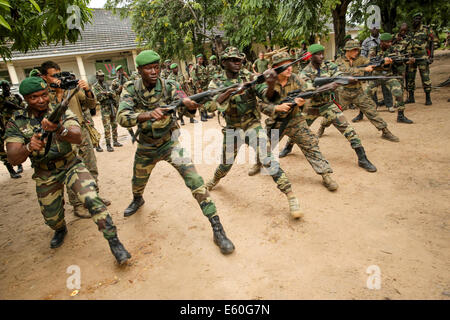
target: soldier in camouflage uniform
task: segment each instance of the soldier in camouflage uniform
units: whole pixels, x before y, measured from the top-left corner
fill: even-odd
[[[293,193],[289,180],[277,161],[272,156],[266,133],[263,130],[260,121],[260,113],[257,107],[257,97],[269,104],[266,94],[268,89],[267,84],[262,83],[248,89],[237,95],[236,88],[232,88],[221,94],[213,98],[212,103],[208,105],[209,111],[213,111],[218,110],[223,113],[226,123],[226,127],[222,130],[224,138],[223,140],[222,159],[221,163],[216,170],[213,178],[206,184],[209,191],[221,181],[231,169],[239,150],[243,143],[245,143],[253,148],[262,164],[268,171],[280,191],[287,196],[291,215],[295,218],[299,218],[303,215],[300,209],[297,197]],[[253,80],[254,76],[252,73],[241,69],[244,56],[235,47],[228,47],[223,52],[221,58],[221,63],[224,71],[210,82],[209,89],[216,89],[244,83]],[[231,96],[232,92],[236,95]]]
[[[114,91],[110,89],[108,85],[104,80],[104,74],[102,70],[98,70],[96,73],[97,81],[93,86],[93,91],[97,99],[101,106],[102,121],[104,126],[105,138],[106,143],[108,152],[112,152],[115,150],[111,145],[111,131],[112,129],[113,141],[113,147],[120,147],[123,145],[118,142],[117,122],[115,113],[117,109],[116,105],[117,105],[116,95]]]
[[[128,127],[138,126],[139,135],[137,149],[134,162],[132,184],[133,200],[124,213],[125,217],[132,216],[144,204],[143,193],[154,167],[161,161],[168,161],[179,173],[197,201],[203,213],[209,220],[213,229],[214,241],[224,255],[234,252],[234,245],[226,236],[217,214],[216,206],[211,198],[202,178],[197,172],[192,160],[186,155],[178,140],[178,126],[175,118],[170,115],[165,115],[161,105],[166,105],[177,99],[182,99],[188,111],[188,115],[200,105],[187,98],[177,82],[161,79],[159,75],[159,65],[160,56],[152,50],[144,50],[136,57],[136,64],[142,79],[135,82],[127,82],[121,95],[118,119],[121,126]]]
[[[78,122],[81,128],[82,142],[77,145],[73,145],[73,149],[78,156],[82,159],[89,172],[96,182],[96,190],[99,194],[98,183],[98,169],[95,154],[87,121],[84,114],[95,108],[95,98],[87,82],[83,80],[79,80],[78,84],[81,89],[69,102],[69,108],[77,117]],[[41,66],[42,78],[46,81],[49,86],[53,83],[58,85],[60,80],[53,75],[61,72],[59,65],[52,61],[46,61]],[[66,188],[70,204],[73,206],[73,212],[75,216],[82,218],[91,218],[87,209],[70,188]],[[50,103],[57,105],[63,98],[67,92],[60,88],[53,88],[49,87],[49,93]],[[101,199],[107,206],[112,203],[106,199]]]
[[[379,75],[388,76],[401,75],[397,68],[399,65],[403,71],[405,63],[401,62],[395,62],[390,58],[400,58],[401,54],[394,49],[396,48],[392,46],[392,35],[388,33],[384,33],[380,35],[380,45],[376,47],[372,47],[368,56],[375,57],[384,58],[384,65],[373,71],[373,75]],[[388,79],[385,83],[395,99],[395,105],[398,111],[397,122],[410,124],[414,122],[410,120],[404,115],[405,105],[403,99],[403,90],[402,83],[396,79]],[[381,85],[381,81],[374,81],[369,83],[369,85],[366,90],[368,95],[373,95],[379,85]],[[412,63],[413,59],[411,57],[408,63]]]
[[[405,54],[406,47],[408,43],[408,27],[407,23],[402,23],[399,31],[395,37],[392,42],[393,50],[397,52]],[[406,79],[407,65],[405,64],[398,64],[397,66],[396,64],[397,74],[402,76],[404,79],[401,81],[402,85],[402,91],[404,91],[406,87]]]
[[[11,94],[10,89],[10,85],[8,81],[2,80],[0,84],[2,88],[2,93],[0,96],[0,161],[2,161],[9,173],[11,178],[16,179],[21,178],[20,173],[24,172],[23,171],[22,163],[18,166],[17,173],[11,164],[7,161],[7,157],[6,153],[4,149],[4,140],[3,138],[5,131],[6,124],[16,110],[24,109],[25,104],[20,96],[16,94]]]
[[[203,54],[199,54],[196,56],[197,62],[193,69],[192,76],[196,93],[204,92],[208,90],[208,86],[210,79],[210,75],[206,66]],[[209,118],[213,118],[208,115],[205,106],[202,106],[200,110],[201,120],[205,122]]]
[[[311,126],[316,119],[321,116],[325,118],[326,122],[331,122],[350,143],[351,146],[355,151],[358,157],[358,165],[370,172],[375,172],[376,168],[367,158],[359,137],[354,129],[348,122],[343,113],[332,100],[332,94],[328,92],[312,97],[305,105],[304,112],[308,126]],[[305,91],[315,91],[314,80],[317,77],[333,77],[343,74],[338,69],[337,65],[328,61],[324,62],[324,46],[317,44],[313,44],[308,49],[312,56],[308,65],[304,68],[300,74],[300,79],[303,80],[301,88]],[[294,143],[290,138],[279,157],[283,157],[291,152]],[[338,84],[334,82],[329,84],[330,90],[336,90]]]
[[[210,62],[208,66],[207,65],[207,69],[210,79],[211,79],[216,75],[220,73],[221,73],[222,69],[221,68],[218,64],[217,58],[215,55],[211,55],[209,59]]]
[[[321,153],[319,147],[317,137],[311,132],[303,114],[301,113],[301,109],[305,101],[300,98],[296,106],[292,106],[288,103],[277,105],[270,103],[261,103],[261,111],[269,117],[266,120],[266,127],[267,133],[274,129],[283,130],[280,134],[279,139],[286,135],[299,146],[308,161],[316,173],[322,176],[323,184],[329,191],[337,191],[338,185],[331,177],[332,170],[328,162]],[[274,88],[275,103],[279,103],[290,91],[301,89],[302,84],[297,74],[292,73],[292,65],[288,69],[278,75]],[[272,66],[275,68],[291,62],[296,59],[285,52],[281,52],[272,56]],[[256,163],[255,170],[250,173],[259,172],[260,163]],[[287,124],[283,125],[286,120]]]
[[[160,76],[161,78],[166,79],[168,78],[171,72],[170,70],[170,66],[172,62],[170,59],[166,59],[164,62],[163,67],[161,71]]]
[[[345,48],[344,50],[345,45],[348,41],[352,39],[351,36],[352,35],[346,35],[343,42],[344,46],[339,46],[337,50],[336,51],[334,59],[335,60],[344,55],[345,53]]]
[[[173,81],[177,82],[184,92],[186,92],[185,87],[185,80],[183,75],[181,71],[179,73],[178,64],[174,63],[170,65],[170,67],[171,73],[167,79]],[[186,111],[185,108],[181,107],[177,109],[178,116],[178,120],[180,120],[180,124],[185,126],[184,118],[183,118]]]
[[[387,127],[387,123],[381,118],[376,109],[375,103],[370,97],[374,92],[370,91],[364,92],[363,88],[360,82],[342,87],[337,90],[339,104],[345,108],[352,104],[354,104],[370,121],[378,130],[382,131],[382,138],[393,142],[397,142],[400,140],[391,133]],[[365,72],[373,72],[373,66],[368,66],[364,68],[359,68],[357,67],[370,63],[369,59],[360,55],[360,47],[358,41],[354,40],[349,40],[344,47],[345,54],[339,57],[335,62],[341,72],[347,75],[356,76],[363,76]],[[321,124],[318,134],[319,138],[323,133],[325,128],[331,125],[331,123],[324,120]],[[375,82],[374,80],[369,86],[373,85]],[[385,84],[388,85],[389,81]]]
[[[414,58],[424,58],[427,60],[410,63],[408,67],[408,72],[406,76],[407,80],[407,89],[409,94],[407,103],[415,103],[414,95],[415,85],[415,80],[417,67],[419,70],[423,87],[426,97],[426,101],[425,105],[432,105],[431,96],[431,83],[429,70],[429,66],[433,61],[433,54],[434,48],[433,37],[429,27],[422,25],[422,13],[420,12],[413,15],[413,29],[408,38],[405,50],[407,54]]]
[[[80,127],[75,114],[68,109],[58,123],[52,123],[45,117],[55,110],[56,106],[51,104],[46,82],[38,77],[30,77],[22,81],[19,90],[24,97],[28,105],[26,109],[16,112],[7,125],[6,132],[6,138],[8,158],[12,163],[17,164],[24,162],[29,156],[34,170],[33,179],[36,183],[36,191],[42,214],[47,225],[55,231],[54,235],[50,243],[50,248],[56,248],[62,245],[67,229],[64,217],[64,185],[72,189],[80,201],[87,207],[92,218],[109,243],[111,251],[120,265],[126,262],[131,256],[119,241],[116,229],[105,205],[96,192],[96,183],[83,162],[72,149],[72,144],[79,144],[82,140]],[[40,140],[41,134],[34,131],[41,129],[54,134],[49,151],[46,155],[44,149],[46,142]]]

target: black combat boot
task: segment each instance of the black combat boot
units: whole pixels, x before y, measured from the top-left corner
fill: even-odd
[[[184,119],[182,115],[179,116],[180,123],[181,125],[185,125]]]
[[[209,218],[209,220],[213,229],[214,241],[215,244],[219,247],[222,254],[231,254],[234,250],[235,248],[233,244],[226,236],[225,232],[221,223],[220,222],[219,217],[220,216],[216,215],[211,218]]]
[[[201,117],[201,121],[206,122],[207,121],[207,117],[205,116],[205,112],[201,111],[200,113]]]
[[[352,122],[358,122],[363,120],[363,113],[360,111],[358,115],[354,118],[353,117]]]
[[[406,102],[404,103],[408,104],[411,103],[415,103],[414,92],[415,91],[408,91],[408,98]]]
[[[133,215],[145,202],[145,201],[142,196],[134,196],[132,201],[129,206],[125,209],[124,213],[124,217],[127,217]]]
[[[65,225],[62,229],[58,230],[56,230],[54,235],[50,243],[50,248],[57,248],[61,246],[63,244],[65,236],[67,233],[67,228]]]
[[[355,151],[358,157],[358,165],[363,168],[369,172],[376,172],[377,170],[375,166],[367,159],[364,148],[362,146],[357,148],[356,147]]]
[[[120,266],[121,265],[131,258],[131,254],[127,251],[119,240],[117,236],[114,237],[108,240],[108,241],[111,251],[115,257]]]
[[[198,123],[197,119],[196,121],[193,117],[191,118],[190,119],[190,123]]]
[[[106,145],[107,147],[107,151],[110,152],[114,152],[114,149],[111,145],[109,141],[108,141]]]
[[[430,92],[425,92],[426,96],[426,100],[425,105],[432,105],[431,96],[430,97]]]
[[[280,158],[282,158],[286,156],[290,153],[291,153],[292,149],[294,144],[293,143],[288,141],[285,146],[283,150],[280,152],[279,157]]]
[[[113,144],[114,147],[122,147],[123,145],[117,141],[114,141]]]
[[[398,113],[397,122],[402,123],[412,124],[413,122],[413,121],[409,119],[404,115],[404,111],[403,110],[399,110]]]
[[[16,179],[21,178],[21,175],[17,173],[11,165],[12,164],[6,163],[5,165],[9,173],[11,178]]]
[[[99,152],[103,152],[103,150],[99,144],[96,148],[95,146],[96,151]]]
[[[19,164],[16,172],[19,174],[23,172],[23,168],[22,164]]]

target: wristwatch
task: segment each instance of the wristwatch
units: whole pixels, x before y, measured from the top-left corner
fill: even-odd
[[[67,128],[64,127],[64,128],[60,134],[58,134],[62,137],[65,137],[68,133],[69,132]]]

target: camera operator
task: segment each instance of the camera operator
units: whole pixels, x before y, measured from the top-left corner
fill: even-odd
[[[81,90],[69,101],[69,108],[77,117],[81,126],[82,136],[82,141],[80,145],[71,145],[76,150],[78,155],[83,161],[97,184],[96,188],[98,193],[98,171],[95,153],[88,129],[88,122],[83,113],[88,109],[94,109],[96,105],[95,97],[88,83],[83,80],[79,80],[78,85]],[[60,85],[62,81],[55,76],[62,71],[59,65],[52,61],[47,61],[42,64],[40,70],[42,78],[46,81],[49,87],[53,84]],[[81,218],[91,218],[91,216],[82,203],[80,202],[72,191],[68,189],[69,202],[74,207],[74,215]],[[50,101],[57,104],[63,100],[66,90],[59,88],[50,88]],[[101,198],[107,207],[111,203],[108,199]]]

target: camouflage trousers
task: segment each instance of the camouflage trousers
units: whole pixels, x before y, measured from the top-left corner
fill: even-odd
[[[395,102],[394,107],[397,107],[399,111],[404,111],[405,107],[403,96],[403,89],[402,85],[400,81],[396,79],[391,79],[385,82],[383,81],[371,81],[368,86],[366,90],[366,95],[370,95],[376,92],[378,86],[383,82],[384,82],[386,86],[392,94],[395,99]]]
[[[431,92],[431,82],[428,62],[417,62],[412,64],[408,65],[407,70],[408,70],[406,75],[407,89],[409,91],[414,91],[415,89],[415,80],[416,76],[417,68],[419,69],[421,79],[424,91],[427,92]]]
[[[118,126],[116,117],[114,116],[113,115],[109,109],[109,106],[103,106],[102,104],[101,108],[102,122],[103,122],[106,145],[111,143],[111,130],[113,137],[113,141],[116,142],[118,138]]]
[[[262,131],[262,126],[258,121],[248,127],[245,131],[238,128],[226,128],[222,129],[223,135],[224,135],[223,144],[221,164],[216,169],[214,176],[214,180],[217,181],[226,176],[231,169],[233,165],[240,148],[244,143],[253,148],[257,157],[257,161],[261,163],[268,171],[280,191],[286,194],[292,191],[290,182],[285,173],[281,168],[279,164],[273,157],[271,153],[270,146],[266,132]]]
[[[5,166],[8,163],[7,158],[7,154],[5,150],[5,145],[3,137],[3,133],[0,132],[0,160]]]
[[[289,140],[294,143],[299,147],[310,164],[314,170],[317,174],[332,173],[333,171],[328,161],[324,157],[321,152],[319,146],[319,140],[315,134],[313,134],[307,124],[306,120],[302,116],[302,118],[289,121],[294,123],[293,124],[289,123],[283,133],[283,137],[285,135],[289,137]]]
[[[382,130],[382,129],[387,127],[387,123],[380,117],[377,111],[375,103],[370,97],[374,93],[366,94],[362,89],[358,88],[359,89],[349,89],[339,90],[338,99],[338,103],[342,106],[343,110],[347,109],[349,105],[353,103],[369,120],[378,130]],[[327,121],[323,118],[322,126],[327,127],[331,125],[331,122]],[[374,82],[374,81],[369,84],[370,87]]]
[[[185,155],[186,151],[182,148],[177,140],[170,140],[158,147],[156,147],[141,143],[139,143],[136,151],[133,168],[132,191],[134,196],[142,196],[147,183],[154,168],[159,161],[166,161],[174,167],[182,177],[187,187],[190,189],[193,196],[197,201],[204,215],[208,217],[214,216],[217,210],[215,204],[205,186],[203,178],[197,172],[195,167],[190,158]]]
[[[36,184],[36,189],[39,205],[46,224],[54,230],[58,230],[64,227],[66,224],[64,216],[64,185],[71,189],[80,201],[85,205],[99,229],[107,240],[116,236],[116,229],[108,212],[106,207],[97,194],[95,181],[81,160],[76,158],[61,168],[50,171],[36,168],[33,177]]]
[[[82,141],[80,145],[72,145],[72,148],[77,155],[82,159],[86,167],[94,179],[96,183],[96,189],[97,193],[99,192],[98,185],[98,171],[95,153],[90,137],[88,130],[87,132],[86,123],[81,126]],[[70,204],[75,207],[76,206],[82,205],[75,193],[69,188],[67,188],[67,192]]]

